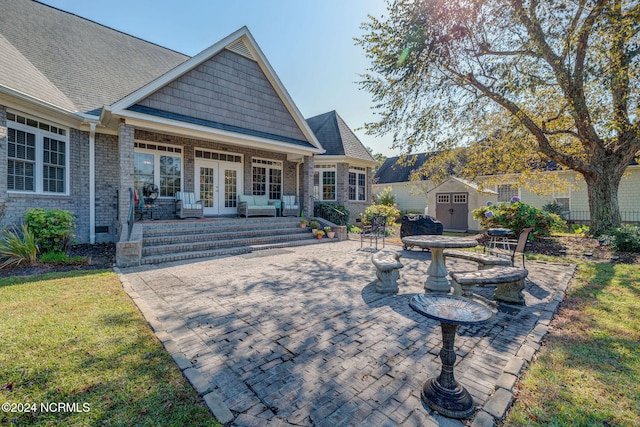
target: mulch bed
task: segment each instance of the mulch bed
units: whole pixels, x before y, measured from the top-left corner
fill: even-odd
[[[78,264],[69,264],[61,265],[40,263],[32,266],[21,266],[13,268],[0,269],[0,277],[23,276],[55,272],[86,270],[107,269],[112,267],[115,263],[115,256],[116,252],[114,243],[101,243],[92,245],[88,244],[73,245],[68,253],[69,257],[78,256],[86,257],[86,261]]]

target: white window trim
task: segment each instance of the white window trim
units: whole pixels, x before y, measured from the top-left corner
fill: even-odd
[[[367,202],[367,176],[366,169],[361,167],[350,167],[348,173],[356,173],[356,198],[354,199],[349,198],[349,202]],[[364,183],[364,199],[362,200],[358,199],[358,175],[364,175],[365,182]],[[350,186],[350,182],[347,182],[347,185]],[[348,187],[347,191],[350,192]]]
[[[69,136],[70,132],[69,128],[60,125],[54,122],[39,118],[20,112],[7,110],[8,113],[27,118],[50,126],[54,126],[65,131],[65,135],[55,133],[7,119],[6,124],[7,130],[10,128],[21,131],[35,134],[35,140],[36,144],[35,151],[34,178],[34,191],[18,190],[13,190],[7,189],[7,193],[18,194],[58,197],[67,197],[71,194],[70,169],[71,146]],[[65,167],[65,192],[44,192],[44,138],[47,137],[64,142],[66,147],[64,169]],[[6,161],[9,162],[8,151],[8,133],[6,138],[7,152],[7,156]],[[3,179],[7,180],[8,176],[8,169]]]
[[[183,147],[175,145],[144,141],[135,140],[136,143],[150,144],[160,146],[176,148],[180,149],[180,153],[166,151],[162,151],[155,149],[153,149],[134,147],[134,153],[152,154],[154,157],[154,176],[153,180],[154,184],[160,187],[160,156],[166,155],[167,156],[180,158],[181,162],[180,181],[181,183],[179,191],[184,191],[184,172],[185,166],[183,153],[184,153]],[[158,199],[170,200],[175,198],[174,197],[166,196],[159,196]]]
[[[281,179],[280,185],[280,189],[281,197],[284,193],[284,174],[283,163],[281,160],[267,159],[269,158],[252,157],[251,174],[251,191],[253,195],[254,182],[253,181],[253,167],[262,167],[268,170],[265,185],[265,191],[266,195],[270,196],[269,181],[271,177],[271,170],[279,170]]]
[[[557,201],[558,198],[564,198],[568,199],[568,210],[570,213],[571,209],[572,199],[571,194],[572,194],[570,186],[569,188],[567,188],[565,192],[558,192],[554,189],[552,196],[554,201]]]
[[[318,172],[319,173],[318,192],[318,197],[314,196],[315,200],[325,202],[337,202],[337,189],[338,179],[337,168],[337,164],[315,164],[314,167],[314,188],[315,186],[315,173]],[[335,179],[334,190],[335,199],[322,199],[323,194],[322,190],[323,182],[323,178],[322,176],[324,172],[334,172]],[[314,192],[315,194],[315,187]]]
[[[499,187],[502,186],[508,186],[512,187],[515,183],[502,183],[500,184],[496,184],[495,188],[494,189],[498,195],[499,198]],[[516,189],[517,193],[516,195],[517,197],[521,197],[521,191],[520,186],[517,186]],[[511,201],[509,200],[505,200],[501,201],[497,201],[500,203],[506,203]]]

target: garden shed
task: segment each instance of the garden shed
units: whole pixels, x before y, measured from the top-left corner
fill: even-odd
[[[489,201],[493,203],[497,202],[497,192],[489,189],[480,190],[477,184],[456,177],[452,177],[430,190],[427,195],[428,205],[428,214],[442,222],[445,231],[480,231],[482,226],[474,219],[472,214],[473,210],[485,205]]]

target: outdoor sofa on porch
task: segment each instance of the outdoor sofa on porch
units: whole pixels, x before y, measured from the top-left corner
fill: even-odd
[[[277,200],[270,200],[267,195],[261,195],[257,196],[251,195],[238,195],[238,214],[247,218],[250,216],[276,216],[277,212],[276,204]]]

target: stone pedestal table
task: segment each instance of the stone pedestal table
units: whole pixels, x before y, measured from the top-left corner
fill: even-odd
[[[420,235],[416,236],[409,236],[402,238],[403,244],[410,246],[417,246],[424,249],[426,248],[430,249],[432,256],[431,262],[427,271],[427,276],[424,287],[426,291],[431,291],[443,293],[448,293],[450,289],[450,285],[449,281],[443,253],[444,249],[453,248],[469,248],[474,247],[478,244],[476,240],[471,238],[434,235]]]

